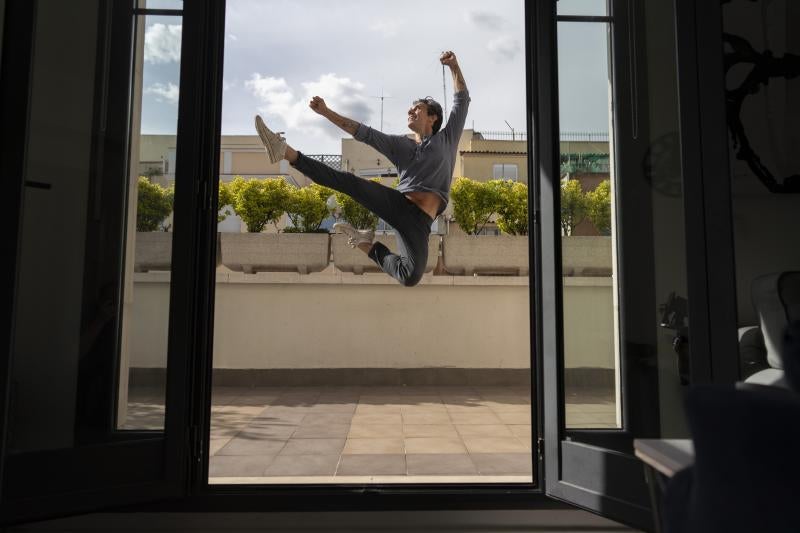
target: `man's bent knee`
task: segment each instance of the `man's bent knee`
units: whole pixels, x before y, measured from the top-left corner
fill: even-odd
[[[412,287],[418,284],[421,280],[423,276],[423,272],[413,272],[411,275],[401,281],[402,284],[406,287]]]

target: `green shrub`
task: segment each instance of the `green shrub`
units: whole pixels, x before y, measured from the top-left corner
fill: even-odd
[[[289,185],[281,178],[253,179],[246,179],[238,176],[226,186],[230,191],[235,212],[243,221],[247,227],[248,232],[258,233],[262,231],[268,222],[277,225],[288,203],[291,192]]]
[[[227,206],[232,206],[234,201],[230,188],[228,185],[221,181],[219,183],[218,206],[220,210],[218,213],[218,223],[224,221],[229,216],[233,214],[229,208],[222,210]]]
[[[370,229],[374,230],[377,226],[379,220],[377,216],[347,195],[336,191],[335,197],[341,211],[341,215],[342,219],[358,229]],[[374,178],[369,181],[380,183],[380,178]]]
[[[499,192],[498,187],[479,182],[465,177],[458,177],[454,181],[451,191],[451,198],[453,202],[455,220],[465,233],[475,235],[479,233],[497,210],[499,198]]]
[[[287,214],[295,228],[285,228],[285,232],[313,233],[318,231],[323,221],[329,214],[326,201],[335,191],[315,183],[302,188],[292,187],[286,210]]]
[[[508,180],[491,180],[487,182],[487,186],[495,189],[497,200],[496,211],[498,215],[497,226],[503,233],[523,236],[528,234],[528,192],[525,184]]]
[[[587,216],[600,233],[602,235],[611,235],[611,195],[610,180],[607,179],[601,182],[595,190],[586,193],[587,211]]]
[[[137,218],[136,225],[137,231],[142,232],[149,232],[168,229],[162,224],[169,215],[173,211],[174,195],[172,188],[166,188],[152,182],[146,177],[140,176],[138,180]]]
[[[587,203],[586,198],[582,191],[578,180],[564,179],[561,183],[561,224],[563,235],[572,235],[575,228],[586,216],[587,208]]]

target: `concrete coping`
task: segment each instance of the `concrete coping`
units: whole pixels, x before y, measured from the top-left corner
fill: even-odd
[[[229,272],[217,271],[215,281],[219,284],[270,284],[283,285],[290,284],[313,285],[393,285],[401,287],[395,280],[382,273],[367,273],[363,274],[343,273],[338,271],[301,274],[294,272],[260,272],[249,274],[238,272]],[[529,286],[528,276],[461,276],[424,274],[419,286]],[[564,286],[587,287],[612,287],[612,277],[563,277]],[[167,271],[151,271],[143,273],[134,273],[134,283],[170,283],[171,273]]]

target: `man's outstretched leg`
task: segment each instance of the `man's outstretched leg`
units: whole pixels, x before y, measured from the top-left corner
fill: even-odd
[[[268,129],[259,116],[256,116],[256,128],[271,162],[277,162],[285,158],[298,170],[318,184],[346,194],[395,228],[398,234],[399,254],[393,254],[382,244],[372,242],[374,233],[341,227],[354,244],[378,264],[382,270],[406,286],[415,285],[421,279],[427,258],[429,233],[432,220],[400,192],[349,173],[338,171],[318,161],[306,157],[287,144],[284,138]]]

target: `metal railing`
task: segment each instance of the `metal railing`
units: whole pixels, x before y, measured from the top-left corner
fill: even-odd
[[[609,142],[609,132],[583,132],[565,131],[560,133],[560,141],[565,142]],[[475,134],[486,140],[517,141],[527,141],[527,131],[475,131]]]
[[[308,158],[314,159],[322,163],[327,165],[332,168],[338,170],[342,170],[342,156],[337,154],[305,154]]]
[[[610,158],[609,154],[603,153],[562,153],[560,156],[560,162],[561,174],[572,173],[608,173],[610,170]]]

